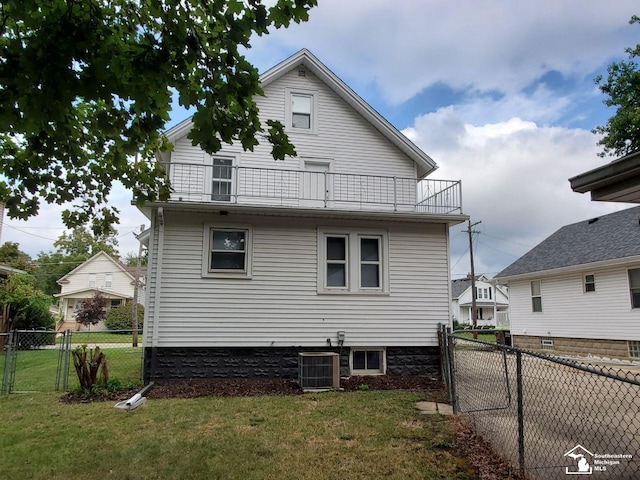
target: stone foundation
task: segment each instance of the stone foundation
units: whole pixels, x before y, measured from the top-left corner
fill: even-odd
[[[274,378],[297,379],[298,373],[298,352],[332,352],[340,354],[340,364],[341,376],[349,376],[349,366],[350,348],[308,348],[304,347],[272,348],[247,348],[163,347],[154,349],[147,346],[144,358],[144,376],[145,382],[152,380],[176,380],[230,378]],[[418,374],[439,376],[440,368],[438,347],[388,347],[386,350],[387,374]]]
[[[553,355],[558,354],[582,356],[591,355],[601,357],[624,359],[631,359],[627,340],[582,339],[578,338],[556,337],[545,337],[518,335],[512,336],[514,346],[524,349],[545,352]],[[542,339],[549,340],[553,340],[553,347],[542,348]]]

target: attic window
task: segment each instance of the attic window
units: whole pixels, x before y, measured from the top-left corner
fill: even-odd
[[[310,130],[312,126],[311,118],[312,116],[312,96],[306,95],[292,94],[291,98],[292,124],[292,128]]]
[[[285,107],[286,123],[286,127],[288,131],[298,133],[306,133],[313,134],[317,133],[317,116],[318,105],[316,92],[307,90],[302,90],[286,89],[286,103]]]

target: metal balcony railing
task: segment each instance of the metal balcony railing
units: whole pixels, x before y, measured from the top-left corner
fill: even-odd
[[[247,205],[284,206],[303,208],[324,208],[340,210],[356,210],[413,212],[445,215],[462,213],[461,190],[461,181],[420,179],[406,177],[350,174],[316,171],[242,167],[227,164],[223,161],[213,165],[178,163],[164,164],[172,185],[171,202],[207,203],[223,203]]]

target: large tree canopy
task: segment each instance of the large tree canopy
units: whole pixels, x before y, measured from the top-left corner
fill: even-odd
[[[608,106],[617,108],[615,113],[604,126],[599,126],[594,129],[594,133],[603,134],[603,138],[597,143],[604,148],[600,156],[623,156],[640,150],[640,71],[634,59],[640,56],[640,43],[633,48],[626,48],[630,60],[611,63],[608,68],[608,75],[605,81],[600,75],[595,80],[601,91],[608,97],[603,102]],[[634,15],[629,23],[640,23],[640,17]]]
[[[239,46],[250,48],[250,36],[266,34],[269,27],[279,28],[308,19],[308,11],[318,0],[279,0],[271,7],[265,7],[260,0],[52,0],[7,0],[0,3],[0,194],[10,217],[26,219],[38,213],[40,201],[61,204],[79,199],[79,203],[62,215],[68,227],[90,223],[94,232],[103,232],[117,219],[117,210],[104,203],[115,179],[131,190],[138,202],[167,199],[170,187],[154,157],[157,151],[171,148],[161,134],[168,119],[173,92],[182,106],[195,109],[190,139],[211,154],[219,150],[223,143],[240,142],[245,149],[253,149],[261,135],[271,143],[273,156],[280,159],[295,152],[279,122],[268,121],[266,126],[261,125],[253,96],[261,94],[258,72],[239,51]]]

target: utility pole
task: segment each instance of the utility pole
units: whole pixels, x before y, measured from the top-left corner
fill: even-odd
[[[470,265],[471,271],[471,282],[472,304],[472,326],[474,330],[473,334],[473,338],[477,340],[477,331],[475,331],[477,328],[477,307],[476,298],[475,277],[475,273],[473,251],[473,241],[472,234],[477,232],[472,231],[472,227],[481,223],[481,221],[476,222],[472,224],[470,218],[468,221],[468,228],[467,232],[469,237]]]
[[[136,265],[136,271],[134,283],[134,292],[132,310],[132,328],[133,332],[132,341],[132,346],[137,348],[138,344],[138,307],[139,285],[139,281],[141,273],[141,259],[143,246],[141,241],[139,239],[139,248]],[[141,234],[144,230],[145,225],[143,223],[140,227]]]

